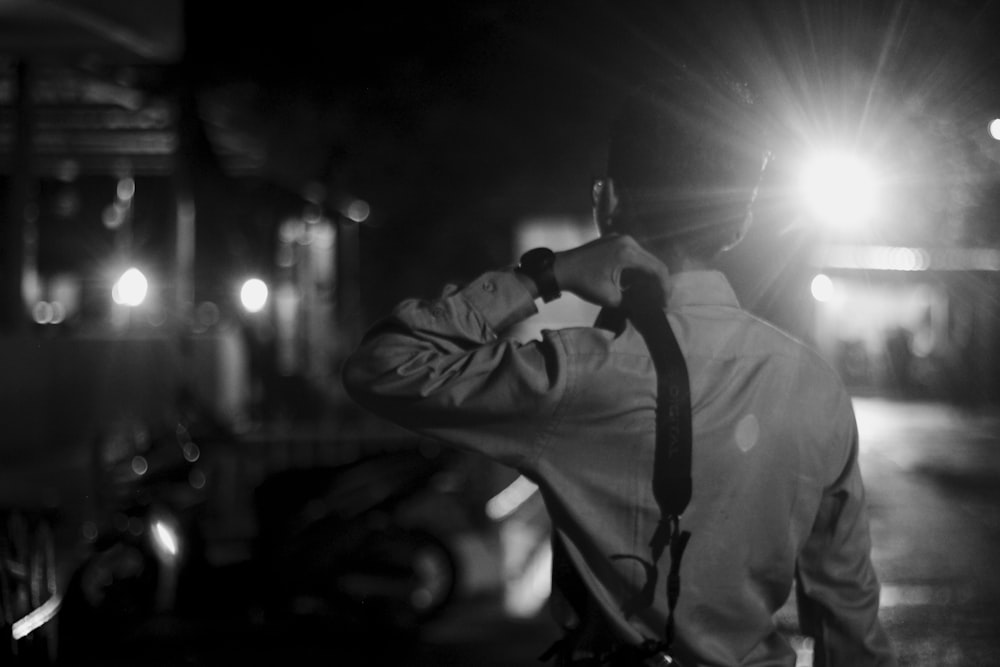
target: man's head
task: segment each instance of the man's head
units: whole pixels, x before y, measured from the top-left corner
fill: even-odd
[[[705,261],[740,242],[750,222],[750,209],[766,160],[767,148],[758,106],[748,85],[728,75],[700,73],[680,67],[672,73],[638,88],[629,98],[612,128],[607,176],[595,186],[595,214],[602,233],[614,232],[632,235],[655,252],[674,251]]]

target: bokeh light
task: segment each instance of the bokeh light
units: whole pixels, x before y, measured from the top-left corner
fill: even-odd
[[[996,118],[989,123],[988,129],[991,137],[996,140],[1000,141],[1000,118]]]
[[[169,562],[174,560],[177,556],[180,548],[179,538],[176,529],[164,520],[156,520],[153,524],[151,533],[153,538],[153,543],[156,548],[157,553],[162,559]]]
[[[117,198],[123,202],[131,200],[135,193],[135,182],[133,178],[129,177],[125,177],[118,181],[116,190]]]
[[[243,283],[240,292],[240,297],[241,303],[246,310],[251,313],[256,313],[262,310],[267,303],[268,295],[268,288],[265,282],[257,278],[250,278]]]
[[[357,223],[361,223],[366,221],[370,214],[370,207],[368,203],[363,200],[357,199],[351,202],[347,208],[346,215],[350,220]]]
[[[132,267],[125,271],[112,287],[112,297],[115,303],[133,307],[142,304],[147,294],[148,288],[148,280],[138,268]]]
[[[831,278],[824,274],[818,274],[813,279],[811,283],[811,294],[816,301],[823,302],[828,302],[832,300],[835,294],[835,289],[834,284]]]
[[[39,324],[60,324],[65,320],[66,314],[66,309],[60,302],[38,301],[32,309],[32,316],[35,322]]]

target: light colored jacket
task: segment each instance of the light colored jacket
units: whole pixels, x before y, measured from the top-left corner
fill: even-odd
[[[698,271],[674,275],[666,310],[689,369],[693,416],[693,495],[680,523],[692,536],[682,560],[680,601],[675,612],[677,657],[687,665],[795,665],[796,655],[776,626],[774,615],[796,591],[802,631],[815,639],[815,664],[854,667],[896,664],[878,617],[879,585],[872,566],[864,489],[858,466],[858,436],[851,401],[836,373],[809,348],[741,309],[727,279],[717,271]],[[407,300],[371,329],[344,367],[344,386],[357,402],[392,422],[510,465],[539,485],[556,534],[605,616],[622,638],[635,643],[662,635],[668,609],[664,583],[671,556],[667,548],[656,565],[659,580],[650,606],[637,605],[649,575],[650,541],[660,515],[651,488],[655,436],[656,376],[646,344],[630,325],[618,333],[587,326],[543,332],[540,340],[524,343],[503,336],[505,329],[537,312],[531,296],[510,271],[488,272],[461,289],[447,288],[438,300]]]

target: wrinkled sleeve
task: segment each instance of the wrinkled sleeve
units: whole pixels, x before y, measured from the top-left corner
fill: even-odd
[[[343,381],[350,398],[371,412],[410,430],[480,453],[523,471],[537,455],[535,449],[564,392],[565,376],[558,337],[545,335],[541,341],[521,342],[503,335],[511,326],[538,312],[528,291],[509,270],[486,273],[460,289],[447,288],[437,300],[405,300],[367,332],[357,350],[344,362]]]
[[[819,667],[887,667],[896,665],[894,654],[878,617],[880,587],[870,557],[871,545],[865,493],[858,461],[858,433],[855,417],[848,398],[844,395],[834,436],[841,439],[836,450],[847,452],[846,462],[836,480],[825,490],[814,526],[799,559],[797,573],[798,612],[803,633],[814,639],[814,666]]]

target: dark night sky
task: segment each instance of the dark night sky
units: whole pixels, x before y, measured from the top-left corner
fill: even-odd
[[[635,82],[671,59],[720,61],[759,83],[782,107],[784,127],[799,138],[816,130],[852,128],[862,142],[898,142],[902,128],[870,136],[872,126],[896,126],[901,115],[932,117],[961,134],[976,125],[992,106],[998,114],[997,3],[980,0],[871,0],[654,2],[645,0],[576,0],[409,3],[317,3],[289,0],[279,6],[242,4],[228,14],[216,3],[191,2],[188,8],[188,50],[206,97],[231,104],[235,121],[267,145],[270,177],[292,187],[319,180],[332,192],[362,197],[372,205],[371,226],[363,232],[370,263],[384,261],[407,289],[429,289],[443,277],[460,277],[509,259],[509,226],[527,217],[542,214],[588,216],[587,185],[602,166],[606,126],[622,94]]]

